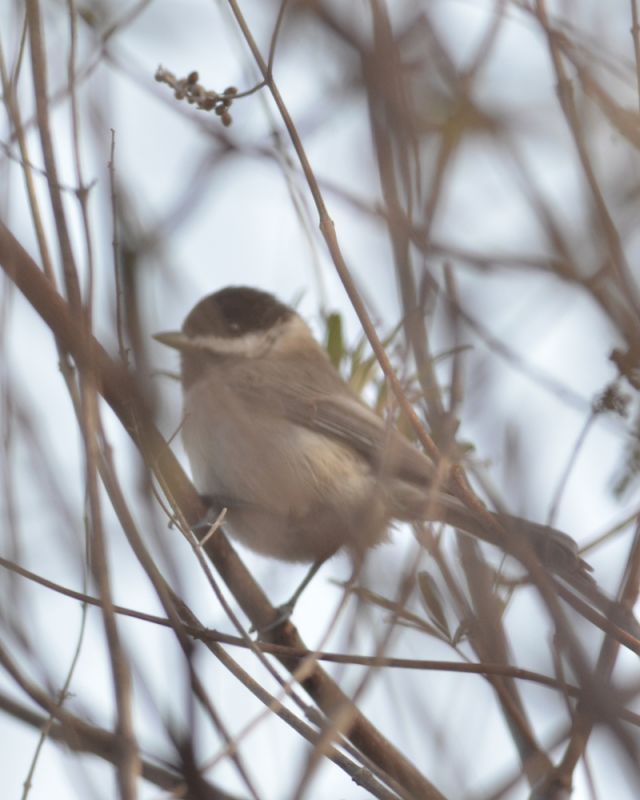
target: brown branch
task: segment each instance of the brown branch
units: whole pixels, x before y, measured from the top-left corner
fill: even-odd
[[[49,121],[49,100],[47,94],[47,72],[39,4],[38,0],[27,0],[26,6],[33,78],[34,84],[38,127],[46,172],[49,192],[60,250],[66,289],[70,303],[76,314],[80,314],[81,304],[81,297],[77,271],[60,191],[57,166],[53,148],[53,141]]]
[[[84,328],[72,314],[68,306],[4,224],[0,223],[0,263],[5,271],[79,365],[94,370],[99,390],[145,457],[171,489],[171,493],[188,522],[194,524],[205,516],[206,510],[193,486],[152,422],[151,417],[132,377],[121,365],[114,362],[94,338],[86,335]],[[302,685],[328,716],[343,708],[350,708],[352,715],[349,730],[344,733],[374,762],[417,797],[442,800],[442,794],[352,705],[347,697],[320,667],[316,666],[310,674],[302,680]],[[239,604],[257,629],[266,629],[277,617],[279,612],[273,608],[222,532],[218,531],[207,543],[206,551]],[[288,622],[275,632],[280,643],[306,649],[295,628]],[[283,656],[279,659],[291,673],[300,666],[300,658]]]
[[[535,0],[535,16],[546,35],[550,57],[556,76],[559,103],[573,139],[575,147],[593,203],[602,234],[608,245],[614,272],[619,281],[621,290],[637,316],[640,309],[640,301],[616,226],[610,214],[596,175],[580,121],[573,94],[573,88],[565,70],[561,55],[560,40],[564,41],[564,37],[559,37],[550,25],[547,17],[545,0]],[[635,332],[637,337],[640,326],[636,323]]]
[[[571,737],[562,761],[552,779],[551,787],[570,788],[573,774],[578,762],[583,756],[594,725],[603,717],[608,716],[609,709],[603,707],[606,700],[604,694],[599,697],[585,697],[579,702]],[[631,610],[637,600],[640,587],[640,520],[636,526],[635,535],[620,596],[620,602],[623,608]],[[602,645],[597,664],[596,675],[603,687],[610,683],[619,648],[617,641],[608,635]],[[638,749],[629,742],[624,742],[631,762],[638,775]]]
[[[66,711],[64,721],[53,723],[48,731],[48,738],[55,742],[63,744],[72,751],[80,753],[91,753],[116,766],[120,757],[118,735],[88,723]],[[204,780],[198,785],[199,793],[197,797],[184,792],[184,783],[178,770],[173,771],[158,765],[147,759],[141,759],[141,774],[144,779],[175,796],[188,800],[239,800],[238,796],[232,795]],[[3,693],[0,693],[0,708],[14,718],[23,722],[38,731],[48,724],[48,718],[30,709]]]
[[[216,642],[244,648],[258,647],[263,653],[303,658],[313,657],[325,662],[381,668],[391,668],[422,671],[443,671],[462,674],[493,675],[533,682],[549,688],[560,689],[575,697],[580,695],[580,688],[546,675],[509,665],[486,662],[478,663],[464,663],[446,660],[397,658],[393,657],[364,656],[298,648],[264,641],[248,642],[242,637],[195,625],[181,623],[181,631],[198,640]],[[61,595],[98,607],[103,603],[100,599],[52,581],[0,556],[0,566]],[[118,614],[152,624],[171,628],[175,624],[171,619],[114,604],[114,611]],[[635,725],[640,727],[640,716],[621,708],[620,716]],[[640,642],[636,651],[640,653]],[[610,627],[615,631],[615,625]]]

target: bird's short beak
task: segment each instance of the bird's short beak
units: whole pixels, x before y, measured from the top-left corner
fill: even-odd
[[[171,331],[154,334],[152,338],[164,345],[181,351],[193,348],[193,344],[189,338],[182,331]]]

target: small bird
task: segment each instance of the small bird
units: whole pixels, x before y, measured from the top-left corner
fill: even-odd
[[[227,509],[225,525],[233,536],[257,552],[286,561],[315,564],[303,587],[321,563],[345,547],[358,564],[367,550],[386,539],[392,521],[416,522],[439,519],[485,539],[491,538],[488,526],[454,496],[441,489],[430,492],[435,473],[434,463],[363,403],[342,378],[299,314],[269,293],[246,287],[227,287],[202,299],[187,316],[182,331],[157,334],[154,339],[180,351],[184,414],[182,435],[196,487],[213,510]],[[541,560],[561,574],[590,580],[587,564],[578,556],[576,543],[565,533],[508,515],[493,515],[512,535],[528,538]]]

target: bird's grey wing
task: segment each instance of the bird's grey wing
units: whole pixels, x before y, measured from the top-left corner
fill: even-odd
[[[349,390],[338,374],[327,370],[328,364],[315,364],[307,360],[296,368],[289,363],[284,370],[271,363],[266,367],[254,364],[250,370],[244,369],[235,377],[234,390],[254,403],[258,402],[264,413],[282,416],[296,424],[335,439],[356,451],[377,470],[384,470],[385,474],[427,487],[434,474],[432,462],[391,426],[385,422]]]
[[[427,487],[434,474],[434,469],[430,460],[410,444],[408,440],[387,424],[371,410],[358,401],[347,396],[317,398],[310,404],[303,407],[294,401],[289,404],[289,415],[291,419],[342,442],[360,453],[374,468],[382,470],[385,474]]]
[[[439,494],[437,503],[427,490],[435,471],[432,462],[399,433],[389,427],[350,391],[336,373],[328,387],[326,371],[321,382],[316,378],[316,368],[291,370],[289,365],[282,373],[277,369],[256,369],[247,370],[234,388],[254,402],[259,399],[263,412],[285,417],[296,424],[331,437],[352,448],[387,476],[409,482],[424,489],[424,518],[445,521],[477,537],[508,548],[508,542],[497,542],[492,532],[477,515],[445,490]],[[575,577],[578,583],[591,583],[590,568],[580,557],[575,541],[561,531],[508,515],[494,513],[495,518],[512,534],[529,541],[543,563],[556,572]]]

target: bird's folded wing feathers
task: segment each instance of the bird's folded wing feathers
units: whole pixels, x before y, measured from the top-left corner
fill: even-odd
[[[433,463],[403,436],[388,425],[355,396],[351,396],[338,375],[332,392],[315,385],[313,371],[304,371],[292,381],[292,374],[280,377],[276,370],[267,374],[255,369],[242,374],[242,380],[234,383],[234,390],[252,400],[259,394],[264,411],[286,416],[291,422],[335,439],[356,451],[383,475],[389,475],[425,488],[425,518],[445,521],[465,531],[509,550],[509,542],[498,542],[488,525],[456,498],[442,490],[436,503],[429,496],[429,484],[435,473]],[[529,542],[542,562],[558,574],[575,576],[578,581],[592,582],[589,565],[579,557],[577,544],[571,537],[553,528],[505,514],[491,514],[508,534]]]
[[[233,379],[233,389],[240,397],[245,396],[252,404],[259,397],[264,413],[271,411],[277,416],[283,415],[292,422],[337,440],[356,451],[375,468],[384,469],[386,473],[426,486],[434,474],[433,463],[404,437],[387,424],[355,395],[351,393],[336,372],[330,385],[326,385],[327,372],[322,371],[325,381],[319,385],[313,363],[306,368],[300,367],[297,373],[289,367],[282,374],[270,363],[268,372],[254,364],[251,370],[243,368],[237,370]]]

